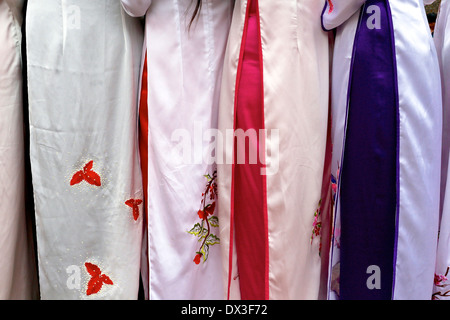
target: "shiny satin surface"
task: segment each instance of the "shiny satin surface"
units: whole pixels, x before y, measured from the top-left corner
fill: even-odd
[[[426,19],[422,0],[410,0],[406,1],[388,1],[393,22],[393,36],[395,43],[399,107],[399,155],[398,172],[399,208],[397,226],[397,241],[395,258],[393,299],[430,299],[431,295],[436,253],[436,244],[439,213],[439,193],[441,146],[442,108],[440,85],[439,68],[435,49]],[[337,76],[345,64],[350,67],[355,28],[359,13],[355,12],[354,16],[338,28],[334,59],[334,72]],[[334,149],[342,151],[345,131],[345,110],[347,106],[347,88],[336,80],[333,84],[332,108],[341,115],[334,121],[340,121],[334,128]],[[330,298],[336,298],[333,288],[336,284],[336,279],[332,276],[338,274],[338,260],[333,259],[330,276]],[[336,210],[336,220],[333,256],[339,255],[339,206]],[[347,1],[334,0],[335,14],[331,22],[340,20],[339,4]],[[336,154],[334,159],[332,173],[336,172],[340,166],[340,155]],[[324,21],[326,21],[327,6],[324,11]],[[349,12],[342,12],[342,16],[347,16]],[[362,1],[354,0],[353,3],[358,4]]]
[[[236,144],[235,159],[236,163],[234,175],[234,217],[236,252],[238,256],[238,266],[240,278],[241,299],[246,300],[262,300],[266,298],[267,278],[267,220],[265,208],[265,181],[264,176],[260,174],[263,167],[263,160],[256,163],[250,163],[250,152],[243,151],[242,144]],[[236,129],[249,130],[260,130],[264,128],[262,97],[262,90],[261,53],[259,43],[259,33],[258,0],[251,0],[251,4],[248,9],[244,44],[243,55],[241,63],[238,88],[236,100]],[[257,153],[262,146],[262,136],[248,144],[253,153]],[[246,161],[241,162],[239,158],[241,152],[246,154]]]
[[[435,277],[433,292],[433,299],[446,300],[450,298],[444,293],[448,291],[449,279],[448,267],[450,266],[450,189],[448,172],[450,144],[450,124],[449,120],[450,104],[450,8],[450,1],[444,0],[441,3],[434,34],[434,38],[441,68],[441,75],[443,95],[443,128],[442,169],[441,200],[442,201],[439,239],[438,244]]]
[[[22,35],[21,29],[22,23],[22,11],[23,1],[1,0],[0,6],[0,111],[0,216],[0,300],[11,300],[34,299],[38,297],[36,268],[34,257],[34,246],[32,242],[32,235],[25,207],[25,176],[23,118],[23,100],[22,57],[21,53]]]
[[[210,133],[217,129],[217,117],[223,61],[234,1],[230,0],[213,0],[203,1],[201,11],[189,28],[189,24],[193,11],[195,2],[188,0],[122,0],[123,6],[131,16],[145,16],[145,45],[142,59],[147,54],[148,88],[148,163],[143,164],[148,167],[148,223],[146,227],[148,232],[146,269],[143,274],[146,297],[151,300],[172,299],[225,299],[221,272],[222,262],[220,247],[222,242],[209,246],[208,259],[197,264],[192,261],[199,250],[199,240],[188,232],[199,220],[198,212],[207,181],[204,175],[213,173],[214,168],[213,161],[209,159]],[[212,227],[210,232],[220,238],[218,227]],[[190,146],[185,150],[183,141]]]
[[[422,1],[410,1],[401,4],[397,1],[390,1],[396,42],[400,111],[400,192],[397,258],[394,295],[394,299],[429,299],[432,288],[431,282],[434,278],[434,270],[439,212],[439,202],[442,114],[439,68],[435,49],[427,21]],[[405,12],[411,13],[405,16]]]
[[[340,172],[340,191],[339,202],[342,224],[340,242],[341,246],[340,297],[345,300],[361,299],[366,300],[390,300],[392,292],[393,265],[395,241],[397,202],[397,118],[398,112],[396,76],[393,43],[390,33],[390,17],[385,0],[368,0],[363,7],[377,6],[380,10],[380,29],[370,29],[365,27],[371,18],[370,11],[361,15],[356,37],[350,89],[344,160]],[[367,287],[367,267],[376,264],[380,270],[380,287],[375,290]]]
[[[311,241],[314,217],[321,195],[326,143],[328,112],[328,91],[329,51],[328,35],[322,30],[319,19],[323,4],[315,0],[290,0],[277,2],[269,0],[259,0],[263,77],[264,126],[266,130],[265,151],[267,173],[268,267],[268,299],[318,299],[320,295],[322,258],[327,257],[319,254],[320,241],[319,237]],[[240,299],[240,287],[236,251],[230,233],[232,225],[232,182],[233,164],[226,163],[218,166],[219,208],[225,288],[231,299]],[[236,2],[226,55],[219,115],[219,129],[223,131],[234,128],[235,89],[247,6],[248,2],[243,0]],[[225,150],[233,150],[233,141],[226,141]],[[326,235],[321,239],[326,244]],[[276,129],[280,135],[277,140]]]
[[[129,17],[116,0],[95,1],[47,0],[30,0],[27,9],[27,43],[31,163],[33,176],[41,298],[62,300],[105,299],[138,299],[142,236],[143,206],[136,205],[137,213],[130,201],[142,200],[143,196],[137,144],[137,96],[143,37],[142,27],[139,19]]]

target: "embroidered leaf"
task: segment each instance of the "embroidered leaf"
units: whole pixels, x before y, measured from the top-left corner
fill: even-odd
[[[99,292],[102,288],[103,284],[113,285],[113,283],[111,279],[106,275],[101,273],[101,271],[99,267],[98,266],[88,262],[86,262],[85,265],[87,271],[91,276],[91,278],[88,283],[86,293],[87,295],[91,295]]]
[[[70,180],[70,185],[72,186],[81,182],[84,180],[84,175],[83,171],[79,170],[81,171],[77,171],[72,177],[71,182]]]
[[[92,277],[88,283],[87,289],[86,292],[87,295],[91,295],[99,292],[101,289],[103,285],[103,283],[100,277]]]
[[[139,218],[139,207],[138,207],[143,201],[140,199],[130,199],[126,201],[125,200],[125,204],[130,207],[132,208],[133,217],[135,221]]]
[[[190,233],[190,234],[198,236],[199,235],[202,233],[204,233],[204,228],[199,224],[201,223],[196,223],[192,229],[187,232]]]
[[[100,276],[101,272],[100,268],[92,263],[86,262],[85,265],[86,268],[88,273],[92,276]]]
[[[92,185],[99,186],[101,186],[101,179],[99,175],[96,172],[92,171],[93,164],[93,160],[91,160],[84,166],[82,170],[77,171],[72,177],[70,184],[71,186],[79,183],[83,181],[84,180],[88,183]]]
[[[96,172],[92,171],[88,171],[85,173],[85,177],[84,177],[86,181],[87,182],[92,185],[99,186],[101,186],[101,181],[100,177]]]
[[[111,285],[113,285],[113,283],[111,279],[106,275],[102,274],[100,277],[103,283]]]
[[[93,160],[90,161],[85,165],[83,169],[85,173],[86,172],[92,170],[93,166]]]
[[[208,244],[204,244],[201,249],[201,253],[203,254],[203,261],[206,261],[209,255],[209,246]]]
[[[210,216],[208,220],[211,226],[214,227],[219,227],[219,221],[218,217],[214,216]]]
[[[134,221],[135,220],[136,222],[139,217],[139,209],[136,205],[136,207],[133,207],[132,211],[133,217]]]
[[[216,236],[213,234],[211,234],[206,238],[205,245],[211,245],[218,244],[220,243],[220,239]]]

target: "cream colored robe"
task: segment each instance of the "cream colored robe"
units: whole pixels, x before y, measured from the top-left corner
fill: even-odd
[[[287,0],[281,1],[259,0],[258,26],[260,30],[259,49],[262,54],[263,124],[263,133],[260,138],[262,152],[259,159],[266,164],[263,192],[264,210],[258,212],[264,219],[264,240],[253,245],[264,246],[265,260],[260,267],[264,269],[263,291],[263,299],[314,299],[323,298],[322,291],[324,279],[321,269],[327,258],[329,203],[327,188],[322,193],[322,183],[326,150],[328,115],[329,48],[328,34],[321,29],[320,20],[323,4],[316,0]],[[240,276],[239,271],[235,237],[234,192],[236,188],[233,181],[235,168],[233,139],[225,139],[222,161],[218,166],[219,212],[224,281],[227,298],[241,299]],[[241,66],[242,41],[247,22],[248,0],[236,1],[225,60],[219,115],[219,129],[224,135],[235,128],[235,104],[237,95],[236,84]],[[315,218],[316,211],[320,214]]]
[[[23,0],[1,0],[0,5],[0,133],[0,255],[0,300],[16,299],[32,299],[37,297],[37,283],[35,262],[32,241],[32,234],[26,213],[25,200],[25,178],[23,108],[22,53],[21,55],[22,35],[21,27],[23,19],[22,12]]]

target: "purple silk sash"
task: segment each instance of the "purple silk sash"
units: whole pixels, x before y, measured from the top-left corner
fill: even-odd
[[[340,299],[384,300],[392,298],[394,275],[398,186],[398,103],[394,38],[389,4],[387,0],[368,0],[363,7],[355,37],[353,58],[349,86],[349,95],[346,134],[341,174],[339,202],[341,218]]]

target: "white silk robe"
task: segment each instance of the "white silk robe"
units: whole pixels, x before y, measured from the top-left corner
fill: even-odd
[[[369,0],[326,0],[322,20],[324,29],[336,31],[332,76],[332,132],[333,148],[332,175],[335,180],[336,200],[331,256],[329,294],[329,299],[431,299],[435,266],[439,211],[439,201],[442,113],[439,67],[435,48],[427,21],[422,0],[383,1]],[[379,169],[388,164],[390,172]],[[370,119],[364,115],[374,114]],[[361,171],[369,163],[369,168]],[[359,177],[351,176],[358,172]]]
[[[143,276],[146,298],[151,300],[170,299],[223,299],[220,246],[221,242],[216,209],[215,178],[211,180],[204,175],[214,178],[215,164],[211,155],[217,133],[217,116],[223,60],[229,29],[233,4],[232,0],[203,0],[201,10],[193,23],[189,26],[196,0],[122,0],[123,6],[131,16],[145,16],[145,44],[143,52],[143,68],[140,95],[141,160],[146,191],[147,243],[144,249]]]
[[[261,0],[257,1],[237,0],[235,6],[225,60],[219,115],[219,131],[224,135],[222,155],[218,162],[218,181],[220,232],[223,261],[224,289],[227,299],[323,299],[322,291],[324,280],[322,265],[327,262],[329,212],[328,183],[322,188],[327,138],[328,111],[329,47],[328,34],[321,29],[320,20],[323,4],[316,0]],[[250,142],[244,147],[242,138]]]
[[[449,119],[450,111],[450,17],[450,1],[444,0],[441,3],[434,34],[434,38],[441,69],[441,74],[443,101],[443,119],[442,168],[441,200],[442,204],[441,211],[440,229],[437,254],[437,258],[433,294],[433,299],[438,300],[448,300],[450,296],[448,292],[450,289],[449,273],[450,261],[450,243],[449,239],[450,233],[450,188],[448,176],[448,172],[450,144],[450,123]]]
[[[34,190],[41,299],[137,299],[139,287],[143,213],[143,193],[137,141],[137,96],[143,35],[141,22],[127,15],[118,0],[29,0],[27,11],[27,43],[31,163]]]
[[[23,19],[22,14],[23,1],[11,0],[2,0],[0,4],[0,140],[0,278],[0,300],[32,299],[37,297],[37,283],[35,261],[33,252],[32,235],[26,212],[25,201],[25,177],[23,103],[22,58],[21,50],[22,40],[22,33],[21,28]]]

